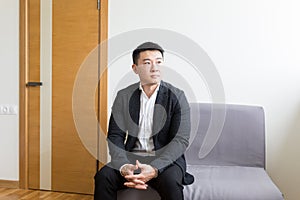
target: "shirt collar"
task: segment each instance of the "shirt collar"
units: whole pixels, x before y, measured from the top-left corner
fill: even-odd
[[[161,82],[159,82],[157,87],[152,95],[158,92],[160,87]],[[145,93],[142,86],[141,81],[139,84],[139,90],[141,90],[145,95]]]

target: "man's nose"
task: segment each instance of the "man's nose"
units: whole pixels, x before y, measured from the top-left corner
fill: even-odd
[[[153,63],[151,69],[151,71],[157,71],[158,69],[158,65],[155,63]]]

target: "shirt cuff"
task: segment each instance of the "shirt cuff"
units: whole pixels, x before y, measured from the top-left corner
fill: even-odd
[[[122,168],[126,165],[128,164],[123,164],[119,169],[120,174],[124,177],[124,175],[122,173]]]

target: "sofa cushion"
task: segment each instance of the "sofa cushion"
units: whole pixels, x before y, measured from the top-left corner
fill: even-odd
[[[229,166],[209,166],[189,165],[187,170],[195,176],[195,182],[191,185],[185,186],[184,191],[185,200],[196,200],[200,199],[207,200],[283,200],[282,194],[274,184],[266,172],[263,168],[251,167]]]
[[[187,170],[195,176],[195,182],[191,185],[184,186],[184,194],[185,200],[283,200],[283,197],[281,193],[271,180],[266,172],[263,168],[251,167],[227,166],[209,166],[205,165],[201,166],[197,165],[189,165]],[[146,190],[125,189],[118,192],[118,200],[161,200],[157,192],[150,187]]]

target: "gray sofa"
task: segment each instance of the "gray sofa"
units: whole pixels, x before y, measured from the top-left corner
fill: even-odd
[[[262,107],[240,105],[192,103],[191,108],[192,129],[190,145],[186,152],[187,168],[189,173],[193,174],[195,178],[195,182],[191,185],[185,186],[184,191],[185,200],[283,200],[283,195],[272,181],[265,170],[265,125],[264,112]],[[118,192],[118,200],[159,200],[160,198],[157,192],[150,188],[145,191],[130,189],[122,190]]]

